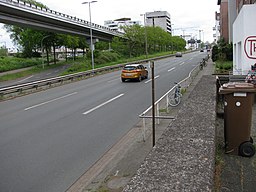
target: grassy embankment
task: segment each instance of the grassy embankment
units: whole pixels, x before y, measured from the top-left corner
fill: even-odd
[[[31,67],[30,69],[15,73],[8,74],[0,76],[0,82],[5,81],[12,80],[24,77],[47,70],[50,68],[53,68],[69,64],[70,66],[65,72],[60,75],[64,75],[84,71],[91,70],[91,61],[85,57],[80,56],[74,60],[72,58],[67,61],[59,61],[54,66],[53,64],[49,65],[44,64],[44,69],[42,66],[42,62],[41,58],[35,58],[29,59],[10,57],[4,57],[0,58],[0,73],[23,68]],[[122,63],[133,62],[140,60],[146,59],[145,55],[139,57],[129,58],[123,58],[115,53],[110,52],[106,51],[107,52],[101,52],[99,56],[95,60],[95,68],[98,68]],[[153,54],[148,56],[148,58],[152,58],[167,55],[172,53],[170,52],[163,52],[165,53]]]

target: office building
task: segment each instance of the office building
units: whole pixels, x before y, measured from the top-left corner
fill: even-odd
[[[151,26],[156,27],[156,26],[160,27],[167,32],[171,34],[172,32],[171,24],[170,15],[167,11],[156,11],[152,12],[147,12],[146,14],[146,18],[145,22],[146,26]]]
[[[122,27],[127,26],[131,26],[136,24],[140,25],[140,21],[132,21],[131,18],[119,18],[121,19],[111,20],[104,21],[104,26],[108,27],[113,30],[121,32],[125,32],[124,31]]]

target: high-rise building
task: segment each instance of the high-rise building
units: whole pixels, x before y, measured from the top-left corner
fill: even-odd
[[[111,20],[104,21],[104,26],[108,27],[113,30],[121,32],[124,32],[123,28],[121,27],[126,26],[131,26],[136,24],[140,25],[140,21],[132,21],[131,18],[119,18],[121,19]]]
[[[171,34],[172,32],[171,23],[170,14],[166,11],[155,11],[153,12],[147,12],[146,15],[145,25],[147,26],[151,26],[155,27],[156,26],[160,27],[167,32]]]

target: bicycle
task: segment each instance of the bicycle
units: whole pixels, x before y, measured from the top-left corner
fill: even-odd
[[[199,68],[201,69],[199,70],[203,70],[204,65],[203,62],[200,62]]]
[[[179,105],[181,101],[182,94],[181,93],[181,86],[180,84],[175,82],[176,86],[175,84],[174,91],[169,95],[168,96],[168,102],[170,106],[174,107]]]

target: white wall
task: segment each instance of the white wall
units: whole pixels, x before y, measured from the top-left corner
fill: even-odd
[[[247,74],[248,70],[250,70],[252,65],[256,63],[256,22],[255,24],[256,16],[256,4],[252,4],[250,5],[244,5],[236,19],[233,25],[233,73],[236,74]]]

